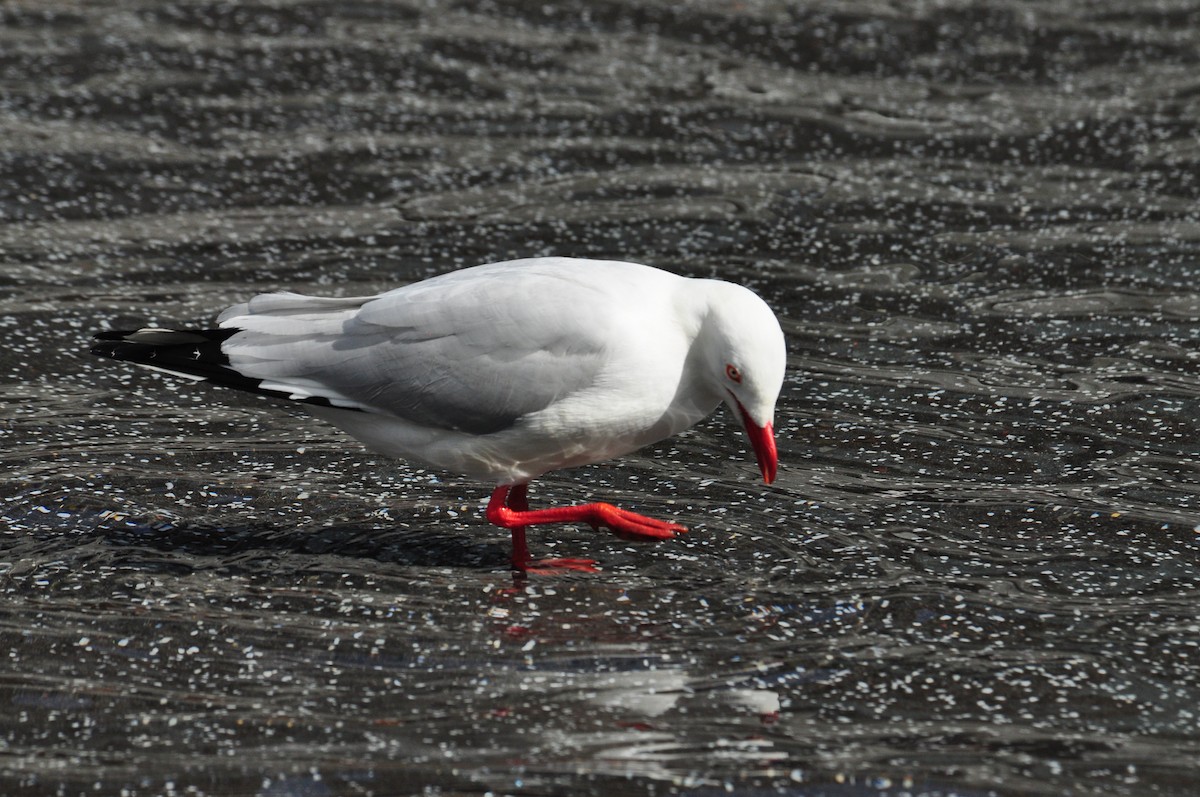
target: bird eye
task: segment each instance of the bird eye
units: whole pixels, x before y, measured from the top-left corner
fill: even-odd
[[[741,383],[742,379],[742,375],[740,370],[732,364],[727,364],[725,370],[726,376],[731,380],[737,383]]]

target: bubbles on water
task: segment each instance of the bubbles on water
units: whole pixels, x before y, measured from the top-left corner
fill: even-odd
[[[22,788],[170,793],[215,789],[264,794],[326,794],[434,784],[446,791],[784,793],[800,790],[1021,793],[1061,788],[1170,789],[1189,759],[1197,701],[1197,471],[1195,115],[1189,103],[1194,13],[1140,9],[923,8],[891,13],[618,3],[581,9],[487,1],[436,14],[401,5],[35,7],[5,11],[5,167],[0,234],[0,430],[6,468],[0,499],[0,639],[10,671],[3,735]],[[84,351],[90,331],[136,323],[209,323],[217,310],[262,289],[365,294],[455,267],[535,253],[625,257],[754,286],[780,311],[789,338],[791,375],[779,409],[781,480],[763,489],[741,438],[722,415],[633,458],[539,481],[533,500],[546,505],[601,497],[690,524],[692,534],[659,546],[631,545],[579,528],[530,532],[538,551],[599,559],[601,575],[522,580],[507,573],[505,536],[481,524],[478,486],[372,457],[316,423],[257,401],[90,361]]]

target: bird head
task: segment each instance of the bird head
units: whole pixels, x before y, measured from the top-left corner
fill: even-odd
[[[786,350],[782,331],[775,315],[762,299],[746,288],[725,282],[714,281],[709,301],[709,313],[705,323],[707,381],[742,424],[753,448],[765,482],[769,484],[775,480],[778,464],[773,425],[775,405],[782,387],[786,363]]]

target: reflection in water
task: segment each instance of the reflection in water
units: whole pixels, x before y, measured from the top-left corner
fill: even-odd
[[[1183,794],[1195,777],[1200,519],[1195,58],[1200,19],[1188,8],[1105,2],[1053,8],[998,2],[897,9],[611,2],[578,6],[466,1],[435,10],[401,3],[135,4],[48,3],[3,12],[0,212],[0,593],[0,735],[5,793],[480,794]],[[547,503],[572,503],[592,492],[694,529],[672,543],[638,546],[580,528],[532,531],[537,547],[601,560],[600,575],[518,579],[506,570],[506,539],[482,522],[477,486],[378,458],[284,407],[90,362],[85,339],[97,328],[210,321],[209,312],[266,289],[365,295],[462,265],[542,254],[632,258],[691,275],[725,277],[754,287],[781,313],[790,348],[790,377],[779,406],[780,481],[762,488],[732,420],[720,415],[646,453],[540,482]]]

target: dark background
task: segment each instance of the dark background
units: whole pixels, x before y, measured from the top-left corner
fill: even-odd
[[[0,6],[0,781],[9,794],[381,794],[1194,795],[1200,697],[1200,435],[1200,213],[1200,10],[1186,2],[669,3],[395,2],[26,2]],[[462,266],[540,253],[620,258],[751,285],[780,313],[792,363],[778,412],[781,478],[763,488],[742,436],[723,411],[688,434],[614,463],[551,475],[533,486],[535,505],[603,498],[693,527],[683,539],[641,546],[572,526],[531,532],[536,553],[596,557],[602,574],[520,580],[506,570],[507,537],[481,518],[488,486],[382,459],[290,408],[89,358],[91,331],[140,324],[206,324],[225,306],[271,289],[342,295],[370,293]]]

